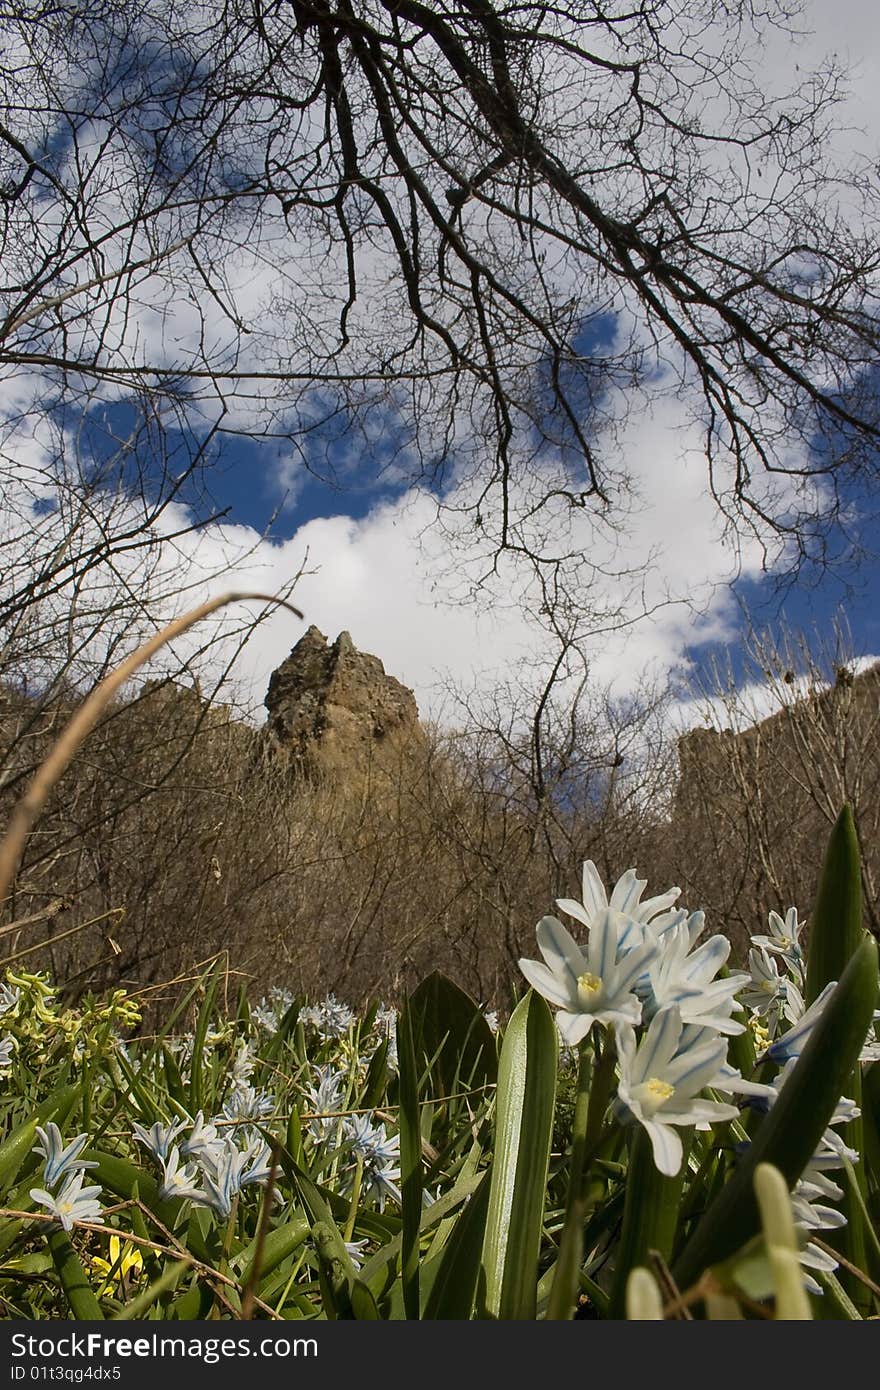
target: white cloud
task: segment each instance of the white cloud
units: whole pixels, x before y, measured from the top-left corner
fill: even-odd
[[[785,707],[793,705],[813,691],[831,688],[830,682],[821,680],[817,672],[791,673],[791,678],[785,680],[781,670],[760,680],[750,679],[724,696],[712,693],[680,699],[671,706],[669,724],[676,734],[699,725],[719,731],[730,729],[738,732],[767,718]],[[879,663],[880,655],[864,655],[846,662],[847,668],[854,676]]]
[[[154,583],[169,596],[158,605],[170,614],[176,580],[190,584],[187,602],[229,586],[275,591],[306,566],[293,598],[330,638],[345,627],[361,649],[377,654],[390,672],[414,688],[423,714],[432,715],[443,706],[437,683],[444,678],[485,689],[519,671],[530,654],[548,647],[547,634],[532,615],[538,606],[532,576],[507,561],[483,589],[484,606],[449,603],[450,592],[474,579],[487,555],[434,528],[435,505],[427,495],[411,491],[398,501],[377,505],[359,521],[343,514],[305,522],[288,541],[268,541],[246,526],[223,523],[175,541],[158,558]],[[593,569],[583,568],[583,613],[617,612],[623,625],[595,637],[592,646],[594,676],[623,694],[635,691],[653,675],[679,667],[684,649],[706,641],[736,641],[739,615],[727,584],[736,572],[759,577],[763,555],[758,539],[743,541],[737,554],[724,538],[716,504],[708,494],[702,440],[680,401],[669,400],[629,422],[620,435],[620,456],[631,475],[633,494],[617,500],[620,533],[612,534],[589,512],[559,511],[554,522]],[[230,328],[214,300],[186,301],[156,278],[142,285],[142,307],[114,329],[127,349],[166,362],[196,348],[202,332],[225,342]],[[224,264],[237,308],[248,319],[265,312],[274,293],[296,299],[298,273],[312,291],[328,273],[325,262],[308,265],[305,245],[282,285],[276,283],[277,267],[255,247],[230,252]],[[876,47],[880,16],[858,0],[842,0],[831,9],[815,1],[806,14],[817,35],[801,47],[804,68],[833,46],[860,59]],[[259,627],[237,662],[233,678],[242,699],[258,707],[272,671],[303,631],[288,614],[279,613]],[[880,92],[862,59],[846,119],[868,132],[851,134],[852,149],[872,149],[880,122]],[[239,428],[261,428],[263,405],[256,387],[252,399],[230,397],[230,420]],[[290,490],[287,507],[294,510],[304,475],[290,456],[277,469],[279,492]],[[787,39],[767,46],[765,62],[783,73],[793,62]],[[383,257],[378,252],[366,267],[366,278],[385,290]],[[298,248],[279,223],[268,231],[279,239],[272,252]],[[188,518],[174,507],[161,518],[166,534]],[[611,570],[637,572],[650,560],[643,579],[611,576]],[[218,671],[231,648],[231,642],[211,658]],[[473,500],[470,484],[459,482],[459,500]],[[271,320],[280,336],[284,320],[275,304]],[[134,560],[127,576],[135,585],[140,577]],[[355,312],[369,316],[370,297]],[[239,365],[261,365],[246,355]],[[22,495],[23,518],[31,503]]]
[[[398,501],[377,506],[359,521],[343,515],[309,520],[287,541],[264,540],[247,527],[213,526],[202,532],[195,552],[208,574],[224,573],[224,585],[272,592],[306,566],[293,598],[307,617],[331,638],[346,628],[359,648],[380,656],[389,672],[414,688],[422,713],[431,717],[443,706],[442,679],[488,691],[520,669],[531,653],[555,650],[534,617],[538,605],[533,575],[509,562],[485,588],[482,601],[466,605],[447,601],[466,564],[434,526],[435,503],[427,494],[409,493]],[[588,513],[576,513],[570,537],[600,569],[591,571],[591,591],[583,593],[583,610],[619,610],[620,631],[605,631],[587,642],[596,678],[622,695],[637,691],[650,676],[679,665],[683,646],[733,635],[736,613],[726,584],[734,571],[734,554],[722,543],[717,512],[706,492],[696,438],[682,430],[671,403],[633,422],[625,439],[638,485],[621,536],[604,536]],[[291,616],[279,612],[259,629],[236,665],[235,679],[242,696],[259,704],[271,673],[302,633]],[[639,583],[602,573],[602,569],[637,567],[653,554],[653,562]],[[761,550],[756,544],[740,552],[739,565],[747,572],[758,572]]]

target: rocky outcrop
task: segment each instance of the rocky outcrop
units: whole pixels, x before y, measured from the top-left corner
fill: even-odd
[[[880,663],[856,674],[846,667],[837,669],[833,685],[814,685],[808,694],[744,730],[695,728],[678,740],[680,776],[676,803],[680,812],[688,808],[696,787],[714,784],[721,795],[727,787],[740,796],[750,783],[752,794],[784,798],[790,814],[793,803],[805,800],[806,767],[813,767],[829,790],[842,779],[846,768],[832,766],[837,758],[869,757],[876,765],[876,740],[880,694]],[[735,768],[737,776],[732,781],[731,770]]]
[[[271,676],[265,704],[269,712],[266,735],[275,746],[285,751],[304,774],[349,779],[372,768],[389,770],[400,762],[401,754],[420,745],[424,737],[413,692],[387,673],[378,657],[358,651],[348,632],[341,632],[332,644],[313,624]]]

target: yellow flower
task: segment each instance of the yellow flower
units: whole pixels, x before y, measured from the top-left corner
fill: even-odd
[[[115,1279],[120,1284],[125,1282],[130,1274],[139,1275],[143,1268],[143,1259],[139,1250],[126,1241],[124,1245],[119,1236],[111,1234],[109,1244],[109,1260],[99,1256],[91,1256],[89,1263],[96,1272],[103,1275],[105,1287],[110,1280],[111,1270]]]
[[[753,1014],[748,1021],[748,1026],[753,1035],[756,1047],[761,1052],[770,1045],[771,1039],[770,1033],[758,1015]]]

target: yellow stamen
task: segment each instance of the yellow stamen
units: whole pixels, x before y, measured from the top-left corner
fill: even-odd
[[[594,998],[600,991],[602,987],[602,982],[600,978],[589,972],[585,972],[577,978],[579,1000],[584,1004],[590,1004]]]
[[[674,1093],[674,1088],[670,1083],[658,1078],[654,1077],[648,1079],[646,1084],[649,1091],[661,1102],[669,1099]]]

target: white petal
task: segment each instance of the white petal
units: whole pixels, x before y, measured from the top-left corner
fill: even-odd
[[[582,879],[583,895],[583,903],[588,913],[593,916],[599,911],[609,905],[607,895],[602,881],[593,862],[588,860],[583,865]]]
[[[538,923],[536,934],[538,947],[547,965],[554,974],[564,979],[566,971],[570,972],[573,982],[586,970],[586,963],[583,953],[562,923],[554,917],[546,916]]]
[[[629,915],[636,915],[641,894],[647,884],[647,879],[641,880],[637,879],[635,869],[629,869],[621,876],[613,890],[608,904],[612,908]]]
[[[627,1025],[615,1026],[616,1043],[622,1079],[630,1075],[636,1054],[636,1036],[633,1028]]]
[[[739,1112],[737,1107],[726,1103],[715,1102],[697,1097],[689,1102],[686,1108],[677,1112],[673,1110],[669,1112],[664,1108],[662,1112],[662,1118],[665,1123],[686,1125],[707,1123],[711,1125],[738,1118]]]
[[[616,975],[617,989],[628,990],[644,971],[654,957],[658,949],[658,944],[650,939],[626,954],[619,963]]]
[[[598,913],[591,928],[587,959],[587,965],[590,971],[603,981],[608,978],[616,960],[617,950],[619,915],[606,908]]]
[[[683,1154],[683,1147],[680,1137],[673,1128],[654,1120],[641,1120],[651,1140],[654,1160],[656,1166],[660,1172],[667,1176],[675,1176],[680,1170]]]
[[[568,1046],[573,1047],[580,1043],[590,1030],[597,1020],[596,1015],[582,1013],[574,1014],[564,1010],[560,1010],[556,1017],[557,1028],[563,1040]]]
[[[614,1026],[621,1024],[638,1025],[641,1021],[642,1007],[641,1003],[635,995],[616,996],[609,1007],[598,1010],[594,1016],[597,1021]]]
[[[663,1010],[655,1015],[639,1048],[636,1060],[637,1081],[641,1082],[650,1075],[655,1075],[665,1078],[669,1064],[676,1051],[682,1029],[681,1017],[678,1008],[673,1007]]]
[[[556,905],[561,911],[574,918],[587,928],[591,926],[594,914],[591,915],[581,904],[574,900],[562,898],[556,900]]]
[[[542,963],[525,959],[518,961],[519,967],[529,984],[550,1002],[558,1006],[573,1003],[572,993],[559,978]]]
[[[720,935],[715,935],[698,948],[688,957],[685,968],[685,976],[689,981],[698,980],[707,983],[727,960],[731,949],[731,942]],[[688,933],[688,945],[690,940]]]
[[[673,906],[681,893],[681,888],[673,887],[663,894],[655,896],[638,905],[638,916],[641,921],[646,922],[651,921],[652,926],[658,929],[658,924],[655,920],[659,914],[664,913]],[[678,910],[686,916],[685,910]]]
[[[693,1095],[711,1082],[723,1063],[726,1055],[727,1045],[724,1039],[719,1038],[713,1042],[703,1043],[680,1054],[668,1063],[665,1070],[660,1075],[684,1095]]]

